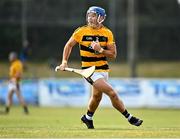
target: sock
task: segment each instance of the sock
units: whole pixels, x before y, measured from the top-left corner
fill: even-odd
[[[27,106],[22,107],[24,108],[24,111],[27,115],[29,113],[28,108]]]
[[[121,113],[129,120],[131,119],[132,115],[129,113],[128,112],[126,109],[125,111]]]
[[[10,106],[6,106],[5,111],[5,113],[9,113],[10,108],[8,107]]]
[[[88,120],[92,120],[92,118],[94,114],[94,112],[90,112],[88,109],[86,116],[86,117]]]

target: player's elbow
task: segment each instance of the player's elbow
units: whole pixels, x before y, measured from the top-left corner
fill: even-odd
[[[65,48],[70,49],[72,49],[73,46],[76,45],[77,42],[71,37],[68,41],[65,46]]]

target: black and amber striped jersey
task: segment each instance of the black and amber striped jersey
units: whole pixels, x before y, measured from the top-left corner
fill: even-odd
[[[80,54],[81,56],[82,65],[82,69],[85,69],[91,66],[96,66],[96,71],[98,72],[109,71],[109,68],[106,56],[95,51],[94,51],[90,45],[91,45],[92,41],[96,41],[98,40],[100,42],[100,46],[105,49],[107,49],[107,45],[109,45],[115,43],[114,40],[114,38],[112,32],[107,28],[103,26],[102,28],[98,29],[94,29],[88,26],[85,26],[77,28],[71,37],[75,39],[75,41],[79,43]]]
[[[20,79],[20,77],[17,78],[16,75],[19,74],[21,75],[23,72],[23,65],[21,61],[20,60],[16,60],[12,62],[10,68],[9,73],[10,79],[15,78],[16,78],[17,81],[21,80]]]

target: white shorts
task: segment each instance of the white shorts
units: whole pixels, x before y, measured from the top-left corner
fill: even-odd
[[[20,85],[12,81],[9,81],[8,88],[9,91],[16,90],[20,89],[17,87]]]
[[[104,78],[107,82],[109,74],[108,72],[94,72],[92,76],[91,77],[91,78],[93,81],[94,82],[99,79],[102,78]]]

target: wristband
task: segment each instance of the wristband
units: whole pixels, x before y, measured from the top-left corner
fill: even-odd
[[[67,64],[67,60],[62,60],[63,65],[64,64]]]
[[[103,53],[104,49],[102,47],[99,51],[99,53]]]

